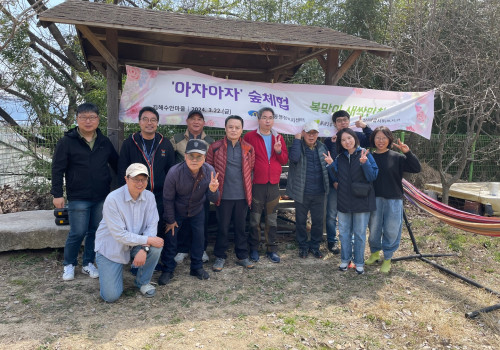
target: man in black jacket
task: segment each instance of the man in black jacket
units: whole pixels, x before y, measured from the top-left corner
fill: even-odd
[[[63,177],[65,178],[70,228],[64,250],[64,267],[63,280],[74,280],[74,270],[77,265],[78,255],[83,239],[85,238],[82,268],[82,273],[86,274],[93,278],[99,278],[98,269],[94,266],[95,254],[94,250],[95,232],[102,218],[102,210],[104,201],[109,192],[112,178],[109,167],[110,165],[115,172],[117,168],[118,155],[109,139],[103,135],[98,128],[99,122],[99,112],[98,107],[91,103],[84,103],[77,107],[77,127],[71,129],[59,140],[54,153],[52,164],[52,186],[51,193],[54,197],[53,203],[56,208],[63,208],[65,204],[63,193]]]
[[[118,177],[120,186],[125,184],[125,172],[128,166],[134,163],[142,163],[147,167],[150,175],[147,187],[155,196],[158,211],[160,218],[163,216],[163,187],[166,175],[169,170],[175,163],[175,154],[171,142],[156,131],[159,123],[159,113],[152,107],[147,106],[140,109],[138,117],[141,131],[133,134],[123,142],[120,153],[118,164]],[[165,222],[160,219],[157,232],[159,237],[164,237],[165,227]]]

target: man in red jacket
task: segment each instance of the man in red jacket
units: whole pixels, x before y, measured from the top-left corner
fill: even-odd
[[[254,268],[254,264],[249,260],[247,240],[248,236],[245,231],[247,211],[252,201],[252,172],[254,168],[255,156],[253,147],[247,142],[241,139],[244,121],[240,116],[232,115],[225,119],[226,136],[221,140],[216,141],[210,145],[207,154],[207,163],[213,166],[218,175],[219,191],[221,195],[216,203],[217,209],[218,232],[214,248],[215,262],[212,268],[216,273],[223,269],[227,256],[226,252],[228,248],[228,234],[230,223],[233,218],[235,252],[237,259],[237,264],[249,269]]]
[[[277,263],[281,262],[277,250],[276,236],[277,228],[277,216],[276,207],[279,202],[279,182],[282,169],[282,165],[286,164],[288,160],[288,152],[283,137],[272,128],[274,124],[274,112],[272,108],[264,107],[258,111],[258,129],[245,134],[244,139],[254,147],[255,151],[255,167],[252,191],[252,202],[250,218],[250,233],[249,237],[250,257],[253,261],[259,261],[259,255],[258,250],[260,239],[260,225],[262,210],[265,209],[266,213],[266,241],[267,249],[266,254],[271,261]]]

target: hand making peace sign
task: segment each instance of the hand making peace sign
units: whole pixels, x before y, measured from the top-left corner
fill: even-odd
[[[274,149],[276,153],[280,154],[282,149],[281,139],[281,135],[279,134],[277,134],[275,138],[275,140]]]
[[[331,164],[333,163],[333,160],[331,156],[330,151],[328,151],[328,154],[323,153],[324,158],[326,163],[330,165]]]
[[[214,177],[214,172],[211,172],[211,180],[209,186],[210,191],[212,192],[216,192],[219,186],[219,183],[217,179],[219,174],[218,172],[217,172]]]
[[[365,164],[368,158],[367,157],[368,152],[369,154],[369,150],[365,149],[362,149],[361,153],[360,162],[361,164]]]
[[[393,143],[393,146],[397,148],[403,152],[404,153],[406,153],[410,151],[409,147],[405,144],[398,138],[397,142]]]

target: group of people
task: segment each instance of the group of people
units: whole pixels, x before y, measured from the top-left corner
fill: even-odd
[[[280,263],[276,240],[277,226],[277,207],[280,198],[279,183],[283,165],[290,163],[286,192],[296,203],[296,233],[300,258],[306,258],[310,252],[316,258],[324,257],[319,247],[322,241],[325,199],[327,203],[326,220],[328,250],[335,254],[341,253],[340,271],[346,271],[351,260],[359,274],[364,273],[364,254],[367,226],[370,230],[369,242],[371,254],[365,264],[375,264],[383,250],[382,272],[389,272],[391,256],[399,246],[402,224],[402,171],[420,172],[420,163],[404,143],[394,140],[391,132],[383,126],[372,131],[360,118],[355,124],[364,132],[354,132],[349,127],[350,115],[344,111],[338,111],[331,116],[338,133],[322,142],[318,139],[319,129],[317,122],[306,123],[288,150],[282,135],[274,131],[274,109],[266,107],[258,111],[258,128],[243,135],[244,119],[233,114],[225,119],[225,138],[216,141],[202,131],[206,120],[200,110],[190,111],[186,119],[187,131],[167,139],[157,132],[159,113],[152,107],[142,107],[138,116],[140,131],[131,135],[123,143],[119,156],[109,140],[99,130],[99,109],[91,103],[84,103],[77,108],[77,127],[67,131],[56,147],[52,168],[52,194],[56,208],[64,208],[63,183],[65,178],[70,228],[64,251],[64,265],[63,280],[74,280],[79,249],[85,238],[82,273],[99,279],[101,297],[108,302],[116,301],[123,292],[123,266],[130,262],[136,285],[144,296],[151,297],[157,292],[151,281],[155,268],[162,271],[157,283],[164,286],[173,278],[176,265],[190,255],[190,275],[202,280],[209,279],[209,274],[202,266],[206,261],[208,214],[210,202],[215,203],[218,228],[214,250],[213,272],[223,270],[227,258],[229,226],[233,222],[235,263],[251,270],[259,260],[261,233],[265,234],[266,256],[271,262]],[[110,168],[116,172],[119,188],[110,193],[112,178]],[[306,228],[308,211],[311,215],[312,224],[309,236]],[[247,234],[245,217],[250,209],[250,228]],[[265,229],[261,228],[261,215],[265,211]],[[336,234],[337,215],[339,229],[340,251]],[[390,150],[393,145],[404,154]],[[366,148],[370,146],[374,148],[373,156]]]

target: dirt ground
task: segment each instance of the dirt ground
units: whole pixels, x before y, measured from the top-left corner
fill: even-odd
[[[500,349],[500,310],[469,319],[463,314],[484,307],[500,303],[498,296],[466,284],[419,260],[396,261],[390,274],[384,275],[379,272],[379,265],[366,268],[366,274],[359,276],[353,271],[338,272],[339,255],[327,254],[323,260],[299,258],[292,234],[279,234],[282,263],[276,264],[262,258],[254,270],[245,271],[235,264],[233,252],[224,269],[221,273],[211,272],[211,264],[205,265],[212,275],[209,281],[201,281],[189,275],[189,262],[179,265],[170,285],[158,287],[156,297],[147,300],[133,286],[133,276],[125,271],[125,292],[118,302],[109,305],[99,298],[99,282],[82,275],[78,267],[75,281],[66,282],[61,281],[63,253],[59,250],[0,252],[0,348],[5,349],[331,349]],[[457,253],[457,256],[433,259],[438,262],[496,291],[500,291],[500,239],[478,236],[453,229],[413,210],[409,214],[422,253]],[[401,246],[395,257],[413,254],[411,242],[405,229]],[[212,243],[208,250],[213,262]],[[156,271],[153,282],[159,277]]]

